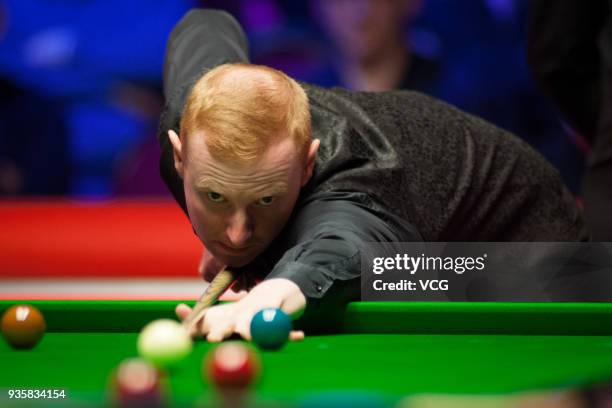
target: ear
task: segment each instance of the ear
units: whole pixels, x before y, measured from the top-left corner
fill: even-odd
[[[175,168],[180,177],[183,178],[184,168],[184,164],[182,148],[182,144],[180,139],[178,135],[172,130],[168,130],[168,136],[170,141],[173,147],[173,153]]]
[[[311,143],[309,147],[306,159],[306,164],[303,175],[302,174],[301,186],[303,186],[309,181],[312,176],[316,159],[317,152],[320,145],[320,139],[314,139]]]

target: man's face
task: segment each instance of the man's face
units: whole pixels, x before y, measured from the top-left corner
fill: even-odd
[[[306,163],[299,157],[293,140],[286,138],[273,142],[255,164],[248,166],[238,166],[216,160],[210,156],[204,140],[205,135],[196,132],[190,140],[189,155],[184,164],[183,178],[188,213],[194,229],[205,246],[217,259],[229,266],[239,267],[247,264],[264,251],[285,225],[293,209],[301,188],[308,180],[309,176],[306,171]]]

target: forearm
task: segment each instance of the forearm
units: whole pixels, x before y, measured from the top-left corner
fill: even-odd
[[[277,263],[266,279],[282,278],[290,280],[298,286],[307,300],[307,312],[322,311],[326,313],[336,312],[349,302],[360,298],[361,250],[369,242],[402,242],[420,240],[420,236],[413,227],[407,224],[393,223],[384,220],[375,212],[357,202],[344,199],[334,200],[327,199],[314,202],[300,209],[289,230],[282,238],[291,246]]]

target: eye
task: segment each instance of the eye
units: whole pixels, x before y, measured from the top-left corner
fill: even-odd
[[[208,192],[207,195],[208,199],[214,202],[220,203],[225,201],[224,197],[220,194],[215,192]]]
[[[257,200],[257,204],[261,206],[267,206],[273,203],[274,199],[274,197],[272,196],[266,196]]]

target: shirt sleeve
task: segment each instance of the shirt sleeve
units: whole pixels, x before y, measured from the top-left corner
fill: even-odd
[[[414,227],[385,211],[373,209],[366,195],[361,193],[326,193],[319,195],[296,211],[296,215],[282,238],[288,248],[282,257],[276,264],[266,279],[277,278],[286,278],[297,284],[307,299],[307,309],[323,309],[328,310],[352,300],[358,300],[360,296],[361,256],[361,247],[369,242],[398,242],[421,241],[421,237]]]

